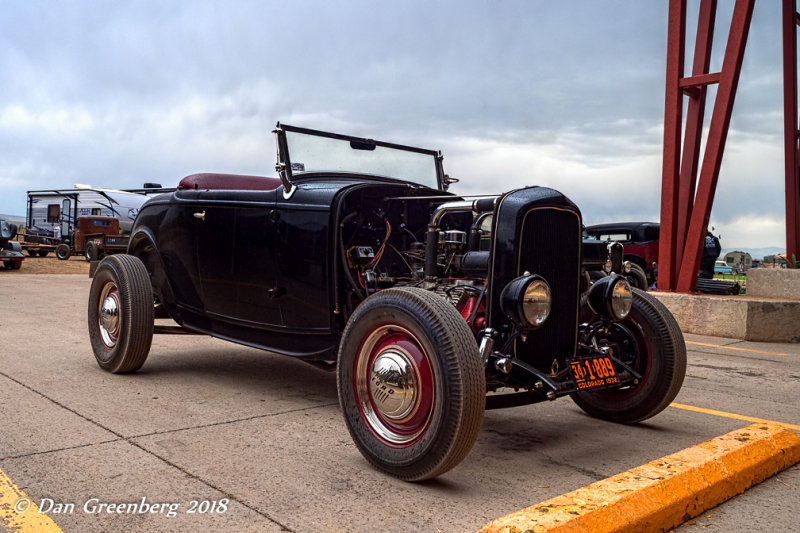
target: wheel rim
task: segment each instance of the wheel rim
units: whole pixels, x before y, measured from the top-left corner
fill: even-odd
[[[417,337],[407,329],[396,325],[382,325],[372,329],[365,337],[359,348],[355,359],[353,383],[359,413],[371,432],[388,446],[397,447],[408,447],[422,437],[429,426],[436,397],[434,369],[427,352]]]
[[[609,329],[608,335],[601,341],[601,345],[613,347],[614,356],[635,370],[642,376],[639,382],[624,389],[599,391],[594,393],[616,400],[624,400],[635,395],[646,383],[651,370],[652,360],[652,352],[650,344],[638,325],[629,316],[624,323],[614,323]]]
[[[98,326],[101,338],[106,348],[111,349],[116,346],[119,336],[122,320],[122,315],[118,289],[116,285],[113,281],[109,281],[102,287],[98,300]]]

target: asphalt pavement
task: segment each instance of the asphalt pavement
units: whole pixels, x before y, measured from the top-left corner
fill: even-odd
[[[486,413],[482,432],[471,454],[453,470],[432,481],[408,484],[372,470],[351,442],[337,403],[335,375],[295,360],[201,336],[156,336],[143,370],[131,375],[111,375],[98,368],[87,339],[86,308],[90,279],[76,275],[15,275],[13,283],[0,278],[0,474],[65,532],[213,531],[475,531],[494,519],[750,424],[747,418],[766,419],[800,427],[800,345],[744,342],[732,339],[686,335],[689,360],[687,377],[676,404],[647,422],[626,427],[589,418],[568,399]],[[800,470],[795,466],[679,528],[688,531],[800,531]]]

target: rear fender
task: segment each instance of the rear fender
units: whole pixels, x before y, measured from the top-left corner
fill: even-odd
[[[166,271],[152,233],[147,227],[138,227],[131,236],[128,247],[127,253],[139,258],[144,264],[150,277],[153,290],[159,301],[173,318],[179,322],[178,318],[179,310],[175,302],[174,292],[166,275]]]

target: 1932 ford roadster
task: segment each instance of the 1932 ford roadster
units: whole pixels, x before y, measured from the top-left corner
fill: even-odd
[[[686,352],[681,332],[666,308],[648,294],[631,288],[622,275],[622,246],[582,240],[581,211],[567,197],[547,187],[528,187],[495,196],[463,198],[447,191],[453,180],[444,173],[439,152],[277,124],[278,178],[199,173],[183,179],[175,192],[154,197],[141,208],[131,233],[127,254],[106,257],[96,268],[88,302],[88,324],[92,348],[100,367],[111,372],[134,372],[146,361],[154,333],[197,332],[301,359],[336,371],[340,403],[349,431],[362,454],[377,468],[407,481],[436,477],[458,464],[469,452],[480,430],[485,409],[528,404],[569,395],[587,414],[624,424],[644,420],[663,410],[679,392],[685,374]],[[593,282],[586,272],[600,267],[609,275]],[[154,318],[172,318],[179,326],[154,325]]]

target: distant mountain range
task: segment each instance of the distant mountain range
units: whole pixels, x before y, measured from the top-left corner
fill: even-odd
[[[15,215],[10,215],[0,214],[0,219],[5,220],[10,223],[21,225],[25,225],[25,216]]]
[[[786,249],[785,247],[764,247],[762,248],[732,248],[722,249],[720,257],[724,257],[726,253],[734,251],[742,251],[750,254],[753,259],[761,260],[763,257],[771,255],[781,254],[785,253]]]

